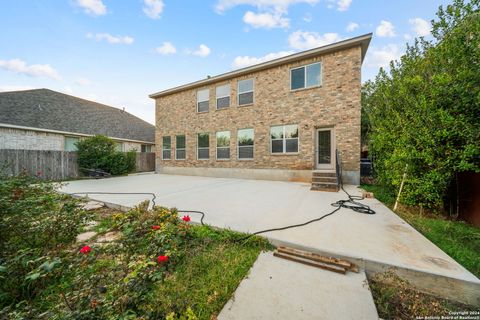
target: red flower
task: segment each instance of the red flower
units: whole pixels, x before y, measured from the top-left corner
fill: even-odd
[[[161,255],[157,257],[157,261],[159,264],[163,264],[167,262],[168,262],[169,258],[170,257],[163,255]]]
[[[161,229],[161,226],[157,225],[155,225],[151,227],[153,230],[157,230]]]
[[[81,253],[86,254],[90,252],[91,250],[91,246],[90,248],[87,244],[87,246],[82,247],[80,250]]]
[[[187,215],[183,216],[182,220],[186,222],[188,222],[192,219],[188,216],[190,215]]]

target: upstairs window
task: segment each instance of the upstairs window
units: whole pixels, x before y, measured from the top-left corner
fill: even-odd
[[[254,83],[253,79],[248,79],[244,80],[238,81],[238,105],[241,106],[251,104],[254,102]]]
[[[315,63],[308,65],[292,69],[291,70],[291,90],[295,90],[300,89],[313,87],[321,85],[321,63]]]
[[[186,158],[186,139],[185,135],[177,135],[176,138],[176,159],[179,160],[185,160]]]
[[[286,125],[284,126],[277,126],[271,127],[270,131],[271,139],[271,153],[298,153],[298,125]]]
[[[220,132],[216,132],[217,148],[217,159],[224,160],[230,159],[230,131],[224,131]]]
[[[204,89],[206,90],[201,90],[197,91],[197,112],[208,112],[209,110],[209,89]]]
[[[241,129],[237,131],[238,153],[238,159],[247,160],[251,159],[250,160],[254,158],[254,129]]]
[[[209,134],[207,133],[199,133],[197,139],[197,158],[200,160],[205,160],[209,159]]]
[[[162,159],[166,160],[170,160],[171,158],[171,137],[169,136],[164,136],[162,139]]]
[[[217,87],[216,88],[216,106],[217,110],[220,109],[226,108],[230,106],[230,84],[229,84]]]

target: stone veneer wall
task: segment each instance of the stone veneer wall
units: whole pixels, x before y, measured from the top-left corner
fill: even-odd
[[[0,128],[0,149],[11,149],[34,150],[45,150],[64,151],[65,137],[63,134],[28,130],[12,128]],[[139,143],[128,141],[121,141],[124,146],[124,151],[136,150],[137,152],[141,152],[141,143]]]
[[[0,128],[0,149],[13,149],[36,150],[53,150],[64,151],[64,136],[60,134],[16,129],[8,128]]]
[[[187,168],[204,168],[269,169],[292,170],[315,170],[315,136],[317,128],[334,128],[336,148],[340,151],[345,182],[358,184],[360,167],[361,53],[360,46],[322,55],[315,58],[275,67],[219,82],[156,98],[156,155],[157,171],[174,171],[188,173]],[[269,132],[271,126],[284,124],[299,124],[299,154],[271,154]],[[290,69],[317,61],[322,62],[322,86],[294,91],[290,91]],[[236,140],[236,131],[243,128],[254,128],[255,139],[254,160],[237,160]],[[247,106],[237,106],[237,80],[254,78],[254,104]],[[216,143],[215,132],[231,130],[231,149],[230,160],[216,160]],[[231,104],[228,109],[215,110],[215,86],[231,83]],[[210,132],[210,160],[196,160],[197,133]],[[196,91],[206,88],[210,88],[210,107],[208,113],[196,113]],[[187,160],[174,160],[175,144],[175,135],[186,134]],[[172,136],[172,160],[161,160],[162,136]]]

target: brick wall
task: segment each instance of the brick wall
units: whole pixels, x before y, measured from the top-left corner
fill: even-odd
[[[315,168],[315,137],[317,128],[330,127],[334,129],[336,146],[341,154],[343,170],[348,174],[355,176],[351,183],[356,183],[359,176],[360,143],[361,47],[355,47],[319,56],[315,58],[275,67],[219,82],[156,98],[156,123],[157,169],[164,167],[189,167],[311,170]],[[278,155],[270,153],[270,127],[284,124],[299,124],[299,154]],[[322,86],[313,88],[295,91],[290,91],[290,68],[316,62],[322,62]],[[254,161],[237,160],[236,139],[237,129],[254,128],[255,134]],[[255,88],[254,105],[241,107],[237,105],[237,80],[254,78]],[[231,130],[231,155],[230,160],[217,161],[215,132]],[[231,103],[229,109],[215,110],[215,86],[231,83]],[[197,133],[210,132],[210,160],[196,160]],[[206,88],[210,88],[210,108],[208,113],[196,113],[196,91]],[[175,142],[174,135],[186,134],[187,159],[182,161],[174,160]],[[162,136],[172,136],[172,160],[161,160]]]

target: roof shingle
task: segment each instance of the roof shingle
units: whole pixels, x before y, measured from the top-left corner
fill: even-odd
[[[139,140],[155,143],[155,126],[136,117],[129,113],[119,109],[102,104],[68,95],[47,89],[35,89],[33,90],[5,92],[0,92],[0,123],[21,126],[93,135],[100,134],[112,137],[133,140]]]

